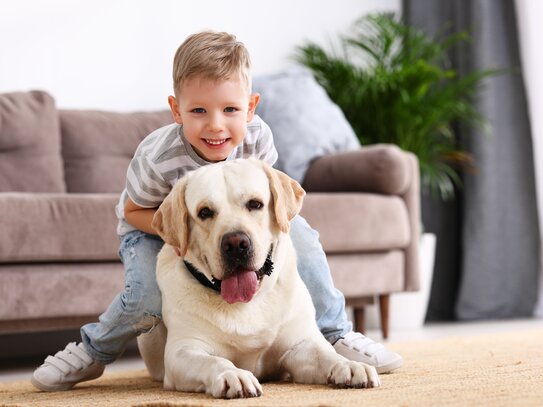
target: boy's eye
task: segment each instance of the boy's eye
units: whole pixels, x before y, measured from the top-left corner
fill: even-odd
[[[205,109],[201,108],[194,108],[196,109],[192,109],[191,112],[196,113],[205,113]]]
[[[227,107],[223,110],[228,113],[232,113],[238,111],[238,109],[234,107]]]

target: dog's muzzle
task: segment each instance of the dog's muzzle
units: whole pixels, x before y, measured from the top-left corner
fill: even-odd
[[[184,261],[188,271],[203,285],[223,294],[222,285],[223,281],[214,278],[210,281],[205,275],[195,268],[192,264],[185,260]],[[270,276],[273,271],[273,263],[272,259],[273,249],[273,245],[271,245],[266,260],[261,268],[253,272],[256,276],[259,283],[265,275]],[[235,273],[236,271],[232,272]]]
[[[241,267],[245,268],[249,267],[253,257],[253,246],[251,240],[247,234],[241,231],[236,231],[224,235],[221,240],[221,253],[228,272],[232,272]]]

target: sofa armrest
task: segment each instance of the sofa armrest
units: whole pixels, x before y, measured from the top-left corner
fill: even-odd
[[[406,190],[401,196],[404,201],[409,215],[409,219],[411,230],[411,241],[405,250],[405,278],[404,283],[405,291],[417,291],[420,287],[419,256],[419,248],[421,229],[421,209],[420,202],[421,198],[420,189],[420,176],[419,163],[417,157],[412,153],[405,153],[409,164],[410,182]]]
[[[303,181],[303,187],[309,192],[370,192],[391,195],[403,195],[411,182],[412,175],[410,168],[410,164],[407,153],[395,145],[389,144],[377,144],[363,147],[357,150],[337,154],[333,154],[320,157],[312,162]]]
[[[413,153],[407,152],[394,145],[388,144],[378,144],[364,147],[358,150],[343,153],[324,156],[317,159],[310,166],[303,183],[303,187],[309,192],[363,192],[398,196],[403,200],[409,216],[410,236],[409,243],[404,249],[404,291],[415,291],[419,289],[419,248],[421,219],[420,208],[420,177],[418,160]]]

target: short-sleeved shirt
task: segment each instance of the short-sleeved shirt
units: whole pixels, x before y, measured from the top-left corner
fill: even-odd
[[[200,167],[211,163],[200,157],[185,137],[183,131],[183,126],[174,123],[155,130],[140,143],[133,158],[130,163],[127,172],[126,186],[122,193],[116,209],[116,213],[119,220],[117,232],[120,236],[137,229],[124,220],[124,207],[128,197],[137,205],[144,208],[155,208],[159,206],[171,190],[177,181],[187,173]],[[232,152],[226,160],[241,158],[255,157],[273,165],[277,159],[277,152],[274,145],[271,129],[261,118],[255,115],[253,119],[247,126],[247,132],[243,141]]]

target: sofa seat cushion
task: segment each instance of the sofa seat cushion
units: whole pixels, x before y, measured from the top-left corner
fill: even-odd
[[[305,198],[301,215],[307,220],[311,227],[320,233],[320,240],[326,253],[344,253],[369,252],[405,248],[410,242],[410,236],[411,232],[407,210],[403,201],[400,197],[366,193],[310,193]]]
[[[117,219],[115,213],[115,206],[118,201],[118,194],[60,194],[0,193],[0,262],[41,262],[64,261],[105,261],[118,260],[117,252],[119,244],[116,232]]]
[[[0,94],[0,192],[14,191],[25,192],[65,192],[58,113],[55,107],[54,99],[46,93],[41,91],[31,91]]]
[[[60,110],[60,119],[66,183],[68,192],[100,193],[119,193],[125,188],[126,171],[139,143],[153,131],[167,124],[173,123],[170,111],[124,113],[78,110]]]
[[[0,271],[0,322],[30,319],[93,316],[101,314],[107,307],[116,294],[123,289],[124,271],[121,263],[106,262],[102,263],[56,263],[35,265],[25,264],[16,264],[4,265]],[[4,327],[0,326],[0,331],[10,331]]]

